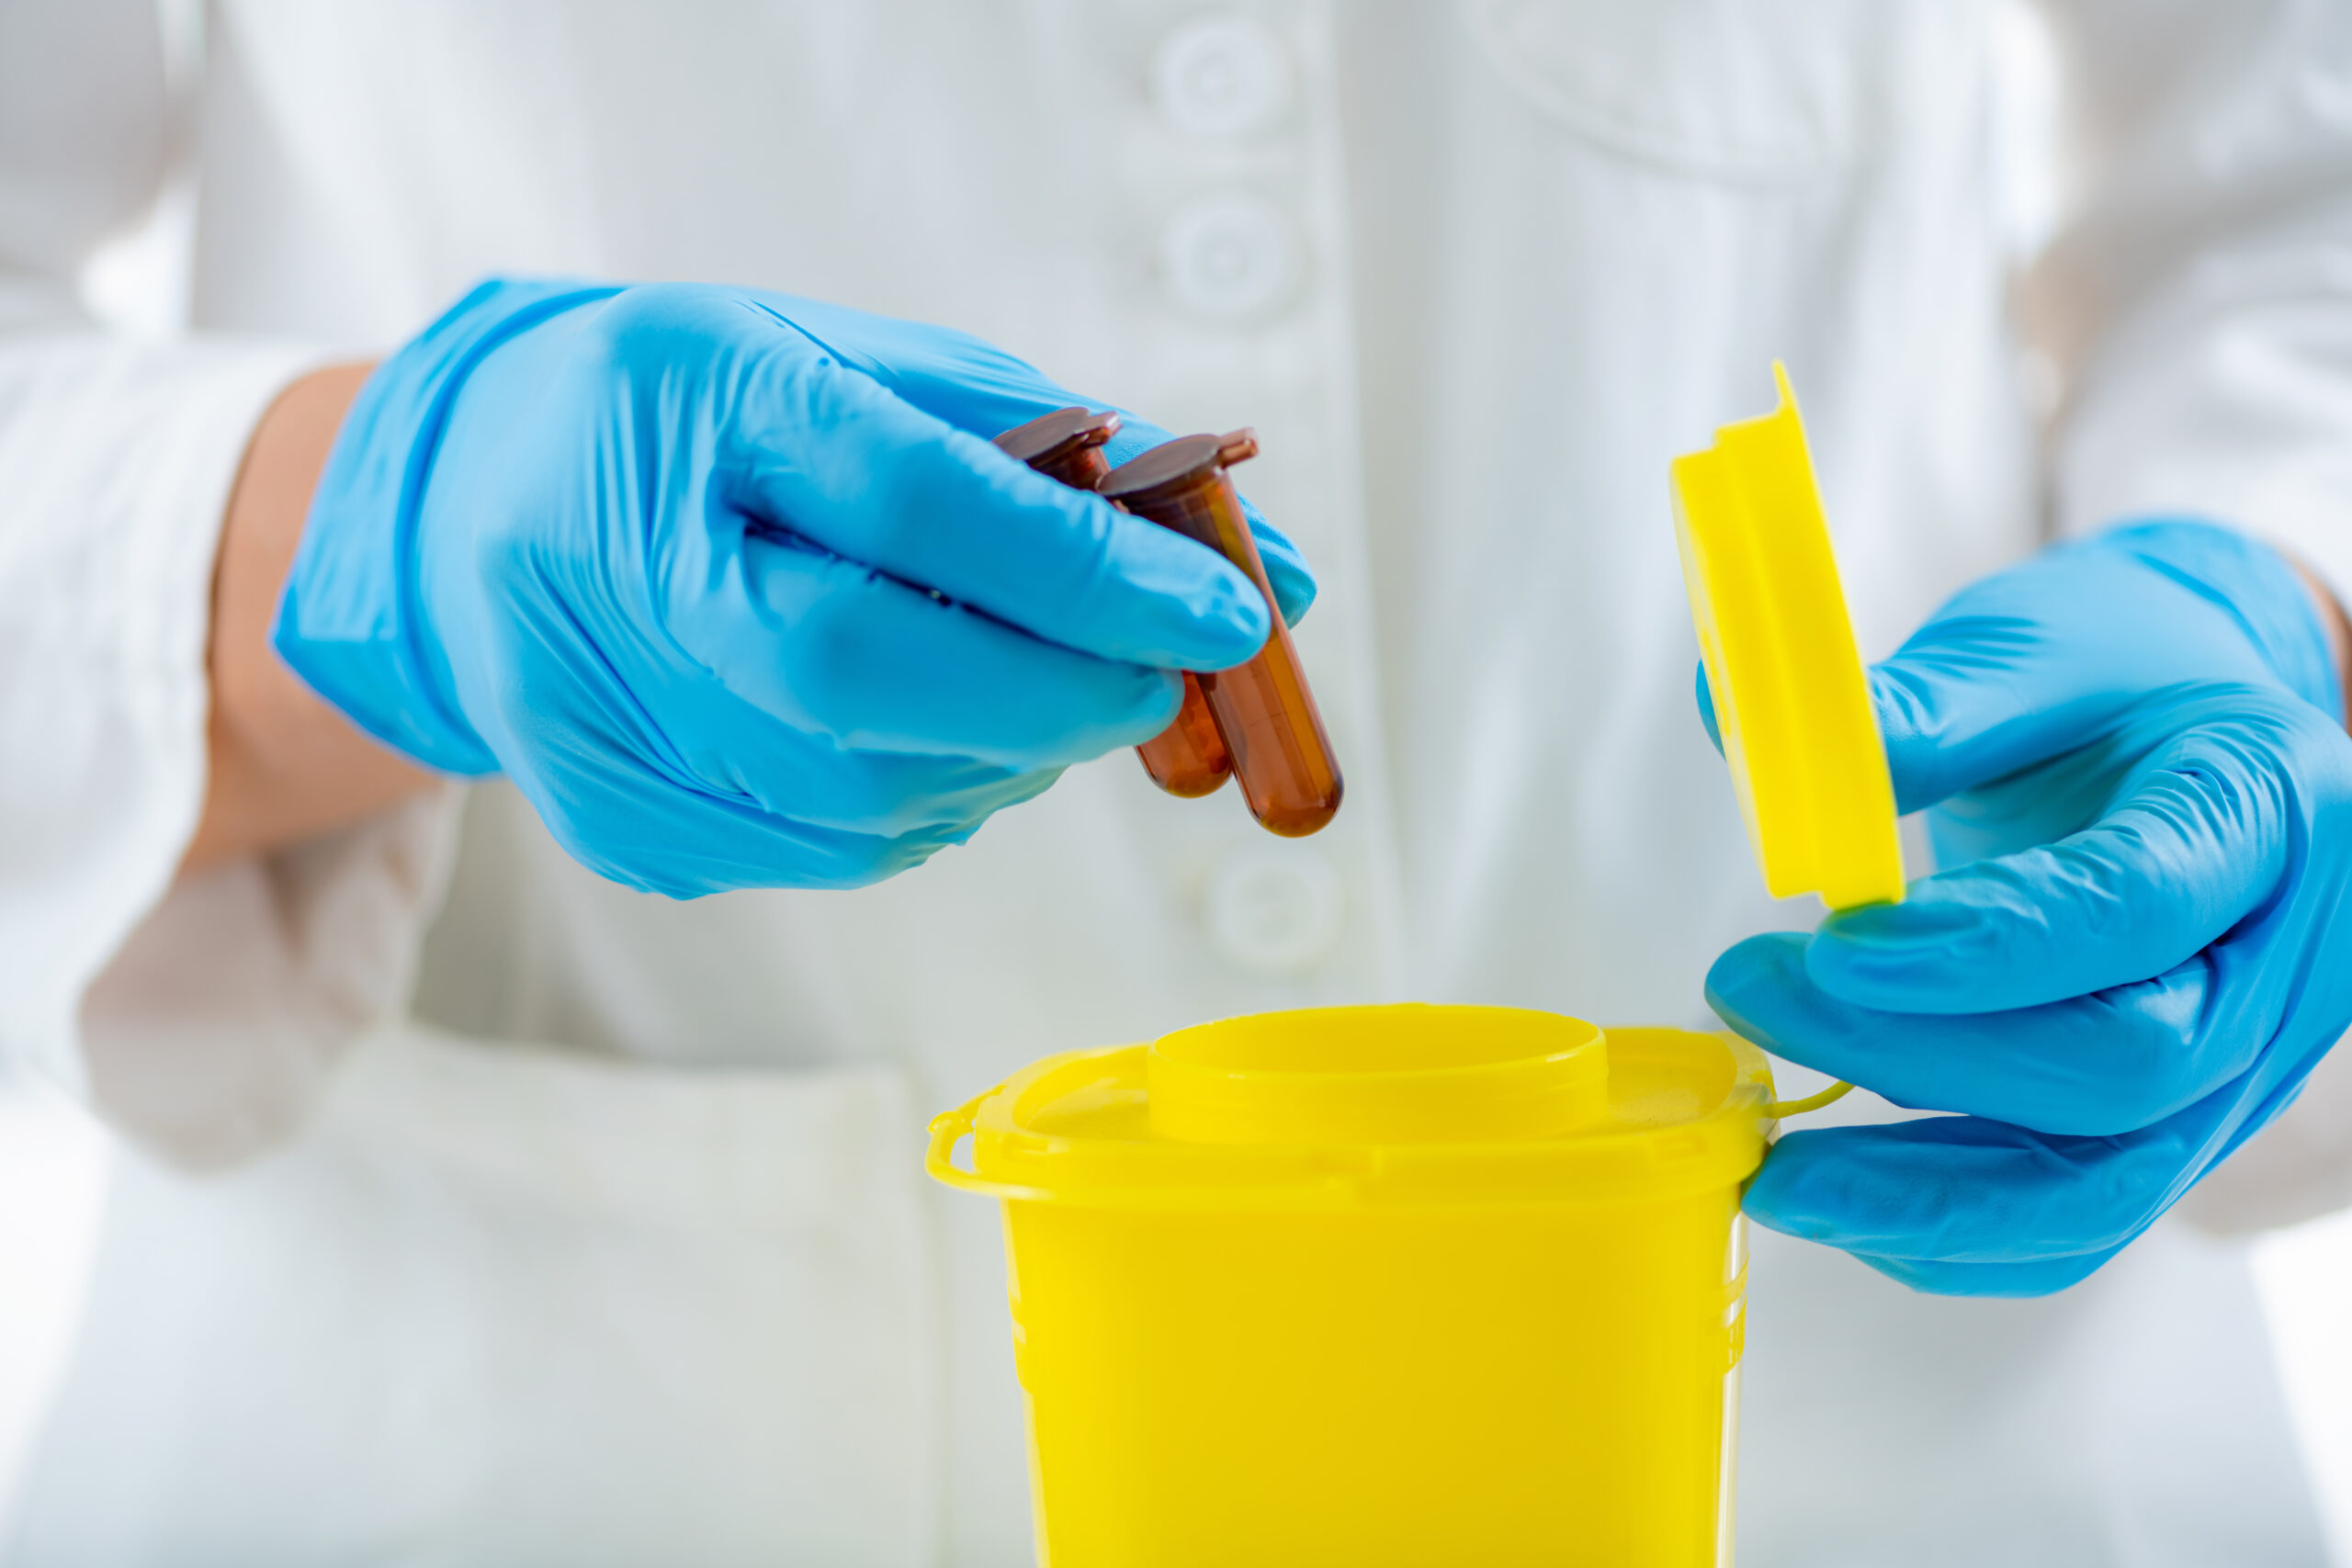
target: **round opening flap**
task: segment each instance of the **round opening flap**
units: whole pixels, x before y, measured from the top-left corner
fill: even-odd
[[[1774,366],[1781,404],[1771,415],[1722,427],[1711,450],[1677,458],[1672,467],[1678,542],[1723,749],[1769,891],[1777,897],[1816,892],[1832,909],[1901,899],[1905,885],[1891,781],[1865,672],[1845,602],[1799,412],[1784,369]]]
[[[1449,1143],[1554,1135],[1600,1121],[1607,1110],[1608,1071],[1605,1038],[1597,1025],[1561,1015],[1527,1010],[1418,1005],[1302,1010],[1236,1018],[1176,1032],[1153,1043],[1147,1055],[1150,1128],[1157,1136],[1201,1142],[1253,1144]]]

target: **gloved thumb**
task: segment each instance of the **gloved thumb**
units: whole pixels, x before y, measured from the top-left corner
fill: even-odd
[[[1697,668],[1695,681],[1695,694],[1701,720],[1709,739],[1720,756],[1724,754],[1724,744],[1705,667],[1702,661]]]

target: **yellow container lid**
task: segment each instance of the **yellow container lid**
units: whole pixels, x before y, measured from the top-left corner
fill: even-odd
[[[1770,415],[1722,427],[1712,449],[1677,458],[1671,466],[1677,531],[1684,574],[1724,754],[1768,889],[1776,898],[1816,892],[1833,910],[1902,899],[1905,881],[1891,780],[1863,666],[1844,597],[1799,410],[1784,367],[1774,364],[1780,406]]]
[[[931,1174],[952,1185],[1016,1200],[1127,1208],[1338,1209],[1577,1202],[1703,1190],[1743,1181],[1760,1163],[1773,1112],[1769,1066],[1753,1045],[1725,1034],[1599,1026],[1555,1014],[1519,1009],[1398,1004],[1262,1013],[1179,1031],[1154,1043],[1049,1056],[932,1124]],[[967,1131],[972,1136],[971,1170],[951,1165],[948,1154]]]

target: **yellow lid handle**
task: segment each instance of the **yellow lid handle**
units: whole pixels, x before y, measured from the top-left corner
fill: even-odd
[[[955,1167],[951,1157],[955,1145],[972,1130],[979,1105],[987,1096],[986,1091],[956,1108],[935,1116],[929,1124],[929,1143],[925,1158],[925,1171],[933,1179],[948,1186],[969,1190],[991,1190],[981,1184],[976,1175]]]
[[[1844,1097],[1853,1089],[1853,1084],[1838,1080],[1817,1093],[1792,1101],[1775,1101],[1766,1106],[1766,1114],[1775,1119],[1781,1119],[1818,1111]]]

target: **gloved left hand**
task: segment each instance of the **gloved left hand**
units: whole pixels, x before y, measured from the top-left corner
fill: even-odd
[[[1906,902],[1833,914],[1815,933],[1762,935],[1725,952],[1708,976],[1709,1002],[1742,1034],[1787,1058],[1874,1089],[1900,1106],[1961,1113],[1901,1122],[1793,1132],[1781,1140],[1746,1195],[1746,1212],[1769,1227],[1833,1245],[1915,1288],[1946,1293],[2028,1296],[2062,1289],[2097,1269],[2283,1107],[2352,1020],[2352,744],[2342,726],[2343,696],[2316,604],[2286,560],[2266,546],[2210,525],[2138,525],[2056,548],[1961,592],[1871,676],[1900,810],[1927,809],[1939,874],[1913,883]]]
[[[1272,623],[1264,594],[1218,553],[1027,470],[989,443],[994,434],[1079,399],[1012,356],[965,334],[763,291],[697,285],[623,286],[524,279],[486,282],[374,372],[344,422],[282,597],[273,644],[292,669],[358,727],[422,764],[461,774],[506,773],[576,859],[622,884],[683,897],[748,886],[854,886],[892,874],[972,834],[991,813],[1040,793],[1069,764],[1150,738],[1173,717],[1182,689],[1173,669],[1221,669],[1251,656]],[[1278,607],[1295,619],[1314,590],[1295,549],[1253,520]],[[1165,434],[1133,422],[1108,455],[1116,461]]]

